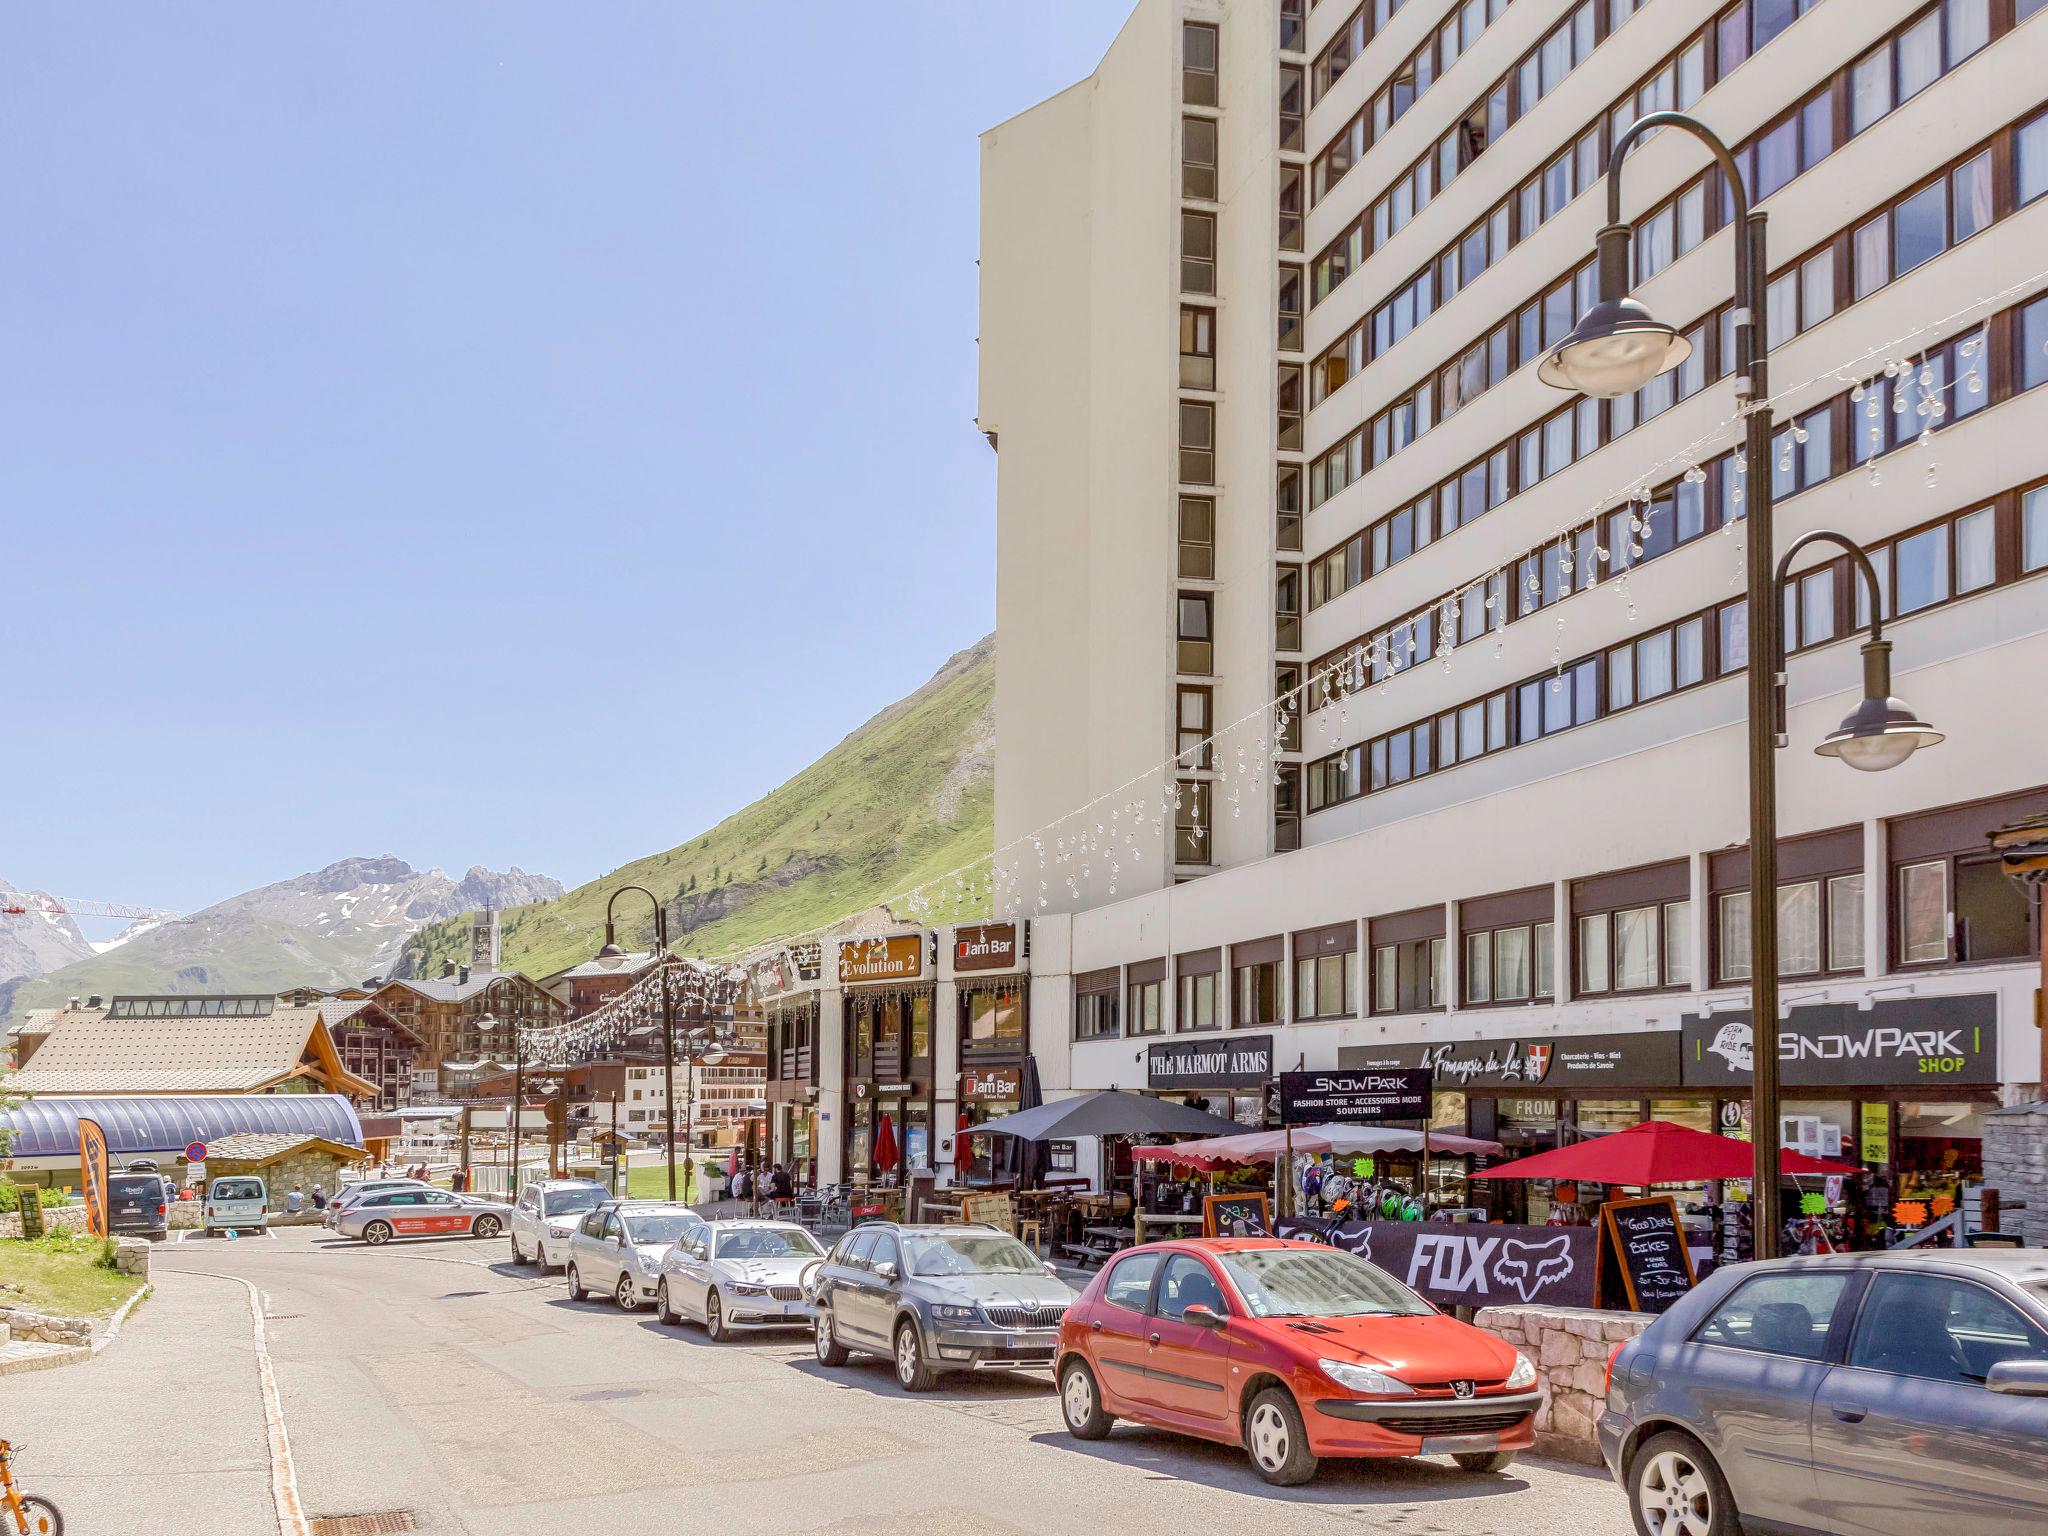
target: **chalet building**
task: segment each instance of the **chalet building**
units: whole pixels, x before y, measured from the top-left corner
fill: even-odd
[[[600,956],[544,977],[539,984],[565,1003],[570,1021],[580,1019],[627,990],[651,970],[657,957],[654,951],[632,952],[610,957]],[[670,963],[679,963],[672,955]]]
[[[561,999],[521,972],[479,971],[449,963],[439,978],[391,979],[375,989],[368,999],[424,1042],[415,1066],[414,1093],[466,1098],[475,1096],[478,1074],[472,1063],[509,1059],[512,1038],[503,1026],[487,1032],[478,1022],[487,1014],[531,1032],[563,1024],[569,1011]]]

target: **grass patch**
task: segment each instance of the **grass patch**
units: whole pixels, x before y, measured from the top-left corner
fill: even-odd
[[[0,1280],[11,1288],[0,1294],[0,1304],[23,1307],[50,1315],[80,1318],[110,1317],[138,1287],[139,1281],[101,1261],[112,1252],[110,1243],[59,1231],[35,1240],[0,1240]]]
[[[627,1198],[650,1199],[666,1200],[668,1196],[668,1172],[666,1162],[629,1165],[627,1169]],[[694,1181],[691,1177],[689,1164],[679,1154],[676,1170],[678,1197],[693,1204],[704,1197],[702,1164]]]

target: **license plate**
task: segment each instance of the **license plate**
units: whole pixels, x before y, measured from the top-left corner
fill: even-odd
[[[1497,1433],[1473,1434],[1426,1437],[1421,1441],[1420,1454],[1459,1454],[1477,1452],[1489,1452],[1499,1448],[1499,1437]]]

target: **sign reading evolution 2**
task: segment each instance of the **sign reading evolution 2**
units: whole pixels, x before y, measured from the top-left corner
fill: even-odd
[[[1150,1045],[1147,1056],[1147,1085],[1155,1089],[1261,1089],[1273,1076],[1273,1048],[1270,1034],[1240,1038],[1163,1042]]]
[[[1650,1030],[1630,1033],[1339,1047],[1339,1067],[1348,1070],[1385,1071],[1422,1068],[1433,1070],[1437,1087],[1451,1089],[1497,1087],[1597,1088],[1669,1088],[1679,1083],[1679,1031]]]
[[[1888,1086],[1993,1085],[1999,1082],[1996,995],[1878,1000],[1868,1012],[1849,1004],[1794,1007],[1779,1028],[1780,1081],[1789,1086]],[[1754,1031],[1747,1011],[1683,1018],[1683,1087],[1741,1086],[1750,1083],[1754,1059]]]
[[[865,982],[920,979],[924,974],[927,940],[921,932],[874,938],[841,941],[839,948],[839,978],[842,984]]]

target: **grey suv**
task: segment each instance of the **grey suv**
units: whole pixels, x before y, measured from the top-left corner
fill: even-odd
[[[930,1391],[940,1373],[959,1370],[1051,1368],[1061,1323],[1077,1294],[1015,1238],[989,1226],[870,1223],[848,1232],[805,1280],[815,1312],[814,1343],[819,1363],[838,1367],[855,1351],[891,1358],[900,1384],[908,1391]]]
[[[1731,1266],[1718,1271],[1613,1356],[1599,1436],[1606,1463],[1627,1492],[1642,1536],[1732,1536],[1746,1528],[1821,1530],[1868,1536],[1919,1536],[1941,1530],[1979,1536],[2037,1536],[2048,1527],[2048,1257],[2036,1249],[1828,1255]]]

